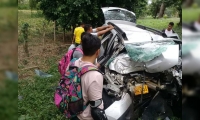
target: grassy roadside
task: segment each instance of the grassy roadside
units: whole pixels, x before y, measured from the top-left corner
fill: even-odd
[[[53,95],[55,88],[55,87],[58,83],[59,79],[59,74],[57,70],[57,64],[51,64],[51,68],[46,72],[54,76],[53,77],[47,78],[33,77],[29,79],[20,80],[18,86],[18,119],[21,120],[29,119],[32,120],[42,120],[40,119],[47,120],[49,119],[54,120],[67,120],[63,116],[58,110],[55,106],[53,102]],[[52,61],[50,62],[55,63],[55,59],[51,58]]]
[[[190,22],[196,20],[197,20],[200,15],[200,8],[189,8],[187,9],[182,9],[182,16],[183,22]]]
[[[161,18],[163,19],[139,19],[137,20],[137,24],[139,24],[149,27],[154,28],[158,30],[162,30],[166,28],[168,26],[169,22],[173,22],[175,23],[174,28],[173,28],[176,33],[181,37],[182,36],[181,31],[182,33],[182,29],[180,25],[179,27],[177,24],[177,22],[178,24],[180,19],[178,18],[165,18],[167,19]]]

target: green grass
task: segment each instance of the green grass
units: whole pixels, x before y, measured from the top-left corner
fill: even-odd
[[[17,83],[16,81],[8,80],[1,80],[0,87],[0,94],[1,98],[0,101],[0,116],[1,120],[12,120],[17,119],[17,94],[18,94],[17,90],[18,88]]]
[[[55,87],[58,83],[59,79],[59,74],[57,70],[57,64],[52,64],[55,63],[55,58],[54,60],[53,58],[49,60],[49,64],[51,64],[51,68],[46,72],[53,75],[54,76],[50,78],[46,78],[34,77],[30,79],[22,80],[19,81],[18,95],[23,97],[22,98],[22,99],[18,101],[18,119],[21,120],[27,119],[34,120],[50,120],[48,119],[55,120],[66,120],[63,115],[59,112],[54,103],[53,100],[54,93]]]
[[[186,9],[182,9],[182,12],[183,16],[182,14],[183,22],[190,22],[196,20],[197,20],[200,15],[200,8],[195,8],[197,9],[193,8],[190,8]]]
[[[45,29],[47,35],[52,34],[53,36],[53,22],[49,22],[46,20],[44,18],[41,11],[37,11],[33,10],[32,12],[29,10],[18,10],[18,28],[19,40],[17,40],[21,43],[24,41],[21,38],[21,36],[20,31],[23,24],[24,23],[28,23],[30,27],[29,28],[29,41],[33,41],[34,42],[38,41],[41,42],[41,39],[44,32],[43,25],[44,22],[46,24]],[[51,37],[52,39],[54,38],[52,37]]]
[[[0,30],[0,34],[2,34],[8,31],[15,31],[17,28],[17,8],[15,7],[4,7],[0,8],[0,27],[1,25]]]
[[[178,35],[179,33],[180,38],[182,36],[181,32],[182,32],[181,26],[179,26],[176,24],[180,22],[178,21],[181,19],[177,18],[165,18],[167,19],[161,18],[163,19],[139,19],[137,20],[137,24],[143,25],[149,27],[154,28],[158,30],[162,30],[166,28],[167,28],[167,27],[169,23],[170,22],[174,22],[175,24],[173,29]]]

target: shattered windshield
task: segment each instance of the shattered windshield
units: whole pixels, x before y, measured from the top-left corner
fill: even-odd
[[[122,10],[116,9],[111,10],[105,11],[104,16],[105,16],[105,20],[122,20],[131,22],[135,22],[135,16],[130,12]]]
[[[175,44],[173,40],[169,40],[171,41],[159,41],[140,43],[126,43],[125,46],[126,49],[128,54],[131,58],[133,61],[138,62],[147,62],[154,59],[154,58],[159,56],[164,52],[166,51],[168,46],[171,45]]]

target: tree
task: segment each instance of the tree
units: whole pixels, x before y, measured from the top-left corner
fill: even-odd
[[[59,12],[57,11],[58,5],[58,0],[38,0],[38,4],[39,8],[43,11],[43,14],[48,21],[54,21],[54,42],[56,39],[55,29],[56,25],[56,21],[59,17]]]
[[[37,8],[37,3],[38,5],[39,0],[29,0],[29,6],[31,9],[32,10]]]
[[[159,12],[159,16],[158,16],[159,18],[163,17],[163,16],[165,9],[165,8],[170,7],[175,7],[178,12],[179,12],[179,17],[180,19],[179,26],[182,21],[182,12],[181,10],[182,0],[153,0],[151,6],[150,4],[150,8],[152,12],[152,15],[155,19],[156,17],[158,12]]]
[[[93,28],[94,27],[100,26],[104,24],[104,17],[102,12],[101,7],[111,6],[115,6],[122,7],[135,12],[137,16],[138,17],[139,17],[146,7],[147,3],[147,0],[142,1],[140,0],[131,0],[127,1],[119,0],[73,0],[39,0],[39,6],[43,13],[46,19],[52,21],[57,21],[57,25],[58,23],[63,29],[63,30],[65,34],[65,30],[70,30],[75,27],[78,23],[82,22],[92,24]]]
[[[76,26],[76,24],[81,22],[88,23],[92,24],[94,27],[103,25],[104,21],[102,12],[101,12],[100,0],[40,0],[40,8],[43,12],[44,15],[47,20],[53,21],[57,21],[57,25],[58,24],[62,27],[64,31],[66,30],[70,30]]]
[[[28,27],[29,29],[29,24],[28,23],[24,23],[21,28],[22,38],[24,42],[24,45],[23,46],[26,56],[29,57],[28,42],[28,37],[29,31]]]
[[[182,5],[181,7],[182,3],[182,0],[178,0],[174,3],[174,7],[178,10],[179,14],[180,22],[179,21],[178,25],[182,25]]]
[[[184,6],[187,7],[191,7],[194,2],[194,0],[183,0]]]
[[[152,15],[154,19],[156,18],[159,11],[159,4],[161,3],[156,2],[152,2],[150,6],[149,7],[151,12],[151,16]]]

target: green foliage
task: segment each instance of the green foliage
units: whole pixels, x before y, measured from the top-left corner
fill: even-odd
[[[171,7],[166,8],[164,13],[169,17],[167,18],[172,17],[177,17],[177,9],[173,6]]]
[[[155,18],[160,9],[161,4],[164,3],[164,4],[166,8],[171,7],[177,8],[176,9],[179,13],[180,15],[181,13],[181,4],[182,0],[153,0],[151,6],[150,4],[149,8],[151,12],[151,15]]]
[[[149,6],[149,11],[152,13],[150,13],[155,19],[159,10],[160,3],[158,2],[152,2]]]
[[[103,1],[97,0],[62,0],[64,1],[56,0],[40,0],[39,4],[39,8],[42,10],[44,15],[47,20],[52,20],[52,21],[56,20],[58,24],[62,26],[64,29],[71,30],[72,26],[75,27],[77,23],[78,23],[82,22],[92,24],[94,28],[95,27],[100,26],[104,24],[104,18],[103,14],[101,10],[101,7],[105,7],[114,6],[125,8],[127,9],[135,12],[137,17],[142,16],[145,11],[147,3],[147,0],[142,1],[140,0],[132,0],[128,1],[118,0],[101,0]]]
[[[76,26],[77,23],[83,22],[92,24],[94,26],[99,26],[103,24],[103,18],[100,7],[99,2],[100,1],[94,0],[86,0],[82,1],[78,0],[71,0],[65,1],[67,0],[61,1],[57,0],[41,0],[39,4],[40,4],[40,8],[43,12],[44,15],[47,20],[52,20],[52,21],[56,20],[59,25],[68,30],[72,29],[71,28],[71,26]]]
[[[27,23],[23,23],[21,29],[22,40],[24,41],[28,41],[28,37],[29,31],[28,32],[29,24]]]
[[[141,16],[146,16],[147,5],[147,1],[145,0],[137,0],[137,1],[133,3],[133,12],[135,12],[137,18],[139,18]]]
[[[198,8],[198,4],[197,3],[193,3],[192,8]]]
[[[17,13],[16,14],[17,8],[15,7],[2,7],[4,8],[0,8],[0,27],[1,25],[0,29],[0,33],[2,33],[1,35],[1,39],[4,35],[5,37],[5,32],[10,31],[8,32],[15,31],[18,29],[17,22],[18,18]]]
[[[2,80],[1,83],[3,82],[3,85],[1,85],[0,92],[1,99],[0,102],[0,116],[1,120],[13,120],[17,119],[17,102],[18,104],[17,98],[16,100],[18,94],[17,89],[18,89],[18,85],[16,81],[8,80]]]
[[[184,9],[182,10],[183,16],[182,15],[183,21],[184,22],[191,22],[197,20],[199,16],[200,11],[199,7],[198,9],[194,8],[196,9],[192,8],[188,8],[190,9]]]
[[[32,10],[37,8],[37,5],[39,1],[37,0],[29,0],[29,5],[31,10]]]
[[[30,8],[29,4],[18,4],[18,9],[21,10],[26,10],[30,9]]]
[[[163,14],[165,15],[163,16],[165,19],[168,18],[167,14]]]
[[[35,11],[37,10],[30,11],[32,10],[18,10],[18,41],[19,41],[18,43],[20,44],[24,42],[22,38],[21,29],[21,28],[24,23],[28,23],[29,25],[29,43],[30,44],[37,42],[41,43],[43,34],[43,22],[45,22],[45,32],[46,30],[45,41],[47,42],[53,40],[53,22],[46,21],[42,13],[43,12],[39,10]],[[60,29],[57,31],[60,32]],[[32,11],[32,16],[31,14]]]
[[[17,7],[17,2],[18,4],[17,0],[2,0],[4,1],[0,1],[0,7]]]
[[[58,5],[57,0],[40,0],[38,4],[39,4],[39,8],[42,10],[44,15],[46,19],[50,21],[50,20],[54,21],[58,19],[59,15],[58,16],[59,12],[57,11]]]

